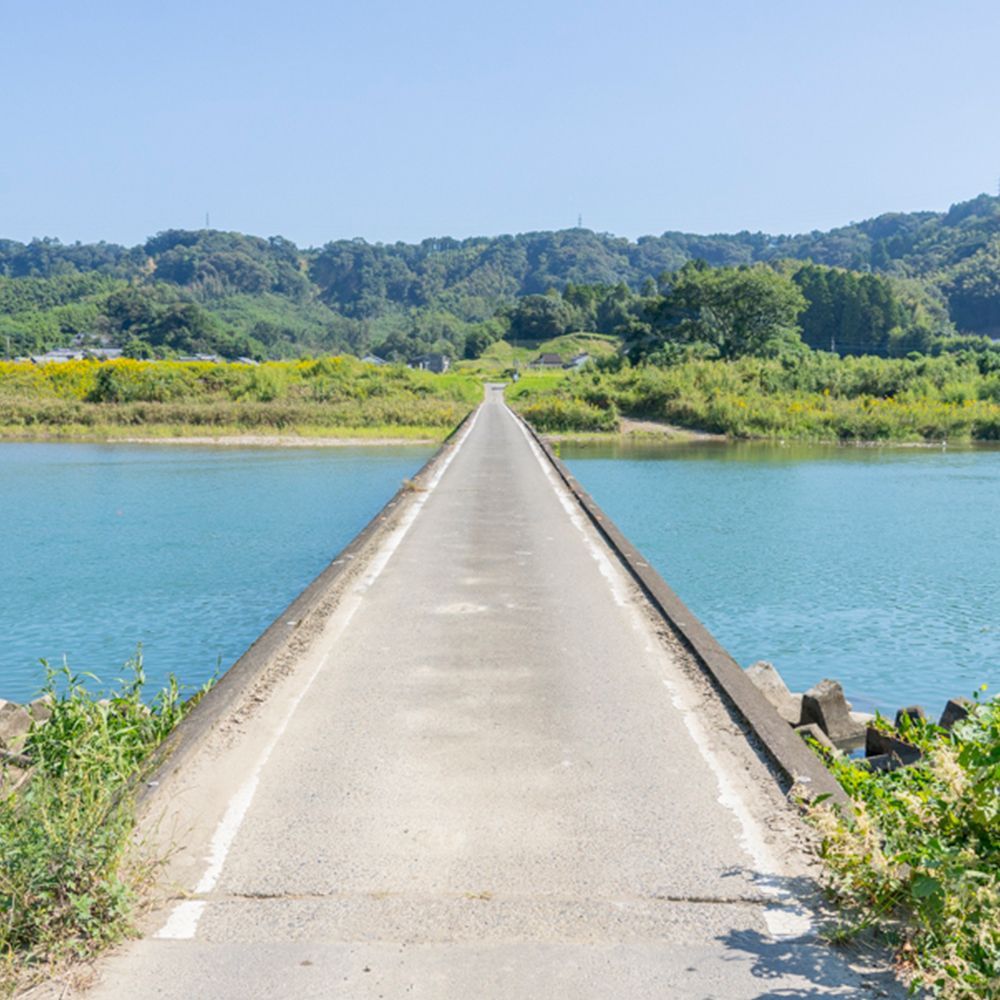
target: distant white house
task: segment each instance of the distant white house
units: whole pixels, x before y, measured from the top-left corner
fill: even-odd
[[[588,353],[584,352],[571,359],[564,367],[574,369],[582,368],[587,362],[591,360],[591,356]]]

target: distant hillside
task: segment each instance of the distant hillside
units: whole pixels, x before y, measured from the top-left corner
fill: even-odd
[[[50,238],[25,244],[0,239],[0,348],[23,353],[80,338],[120,344],[135,352],[179,353],[210,350],[226,354],[292,355],[306,352],[379,349],[393,355],[438,347],[473,356],[503,333],[495,314],[520,297],[576,285],[626,285],[635,290],[695,258],[720,266],[795,259],[886,276],[897,282],[919,284],[923,293],[941,302],[957,331],[1000,337],[1000,199],[983,195],[939,213],[889,214],[822,233],[788,236],[747,233],[703,236],[671,232],[634,241],[582,229],[465,239],[429,239],[417,244],[370,244],[362,240],[342,240],[304,251],[281,237],[266,239],[236,233],[170,230],[132,249],[105,243],[64,245]]]

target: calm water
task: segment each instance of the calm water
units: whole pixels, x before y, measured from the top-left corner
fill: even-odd
[[[42,680],[38,658],[92,672],[111,682],[141,641],[148,675],[156,687],[172,671],[186,684],[196,685],[232,662],[424,462],[433,449],[409,446],[403,448],[215,449],[202,447],[0,443],[0,517],[4,526],[0,573],[0,696],[18,701],[34,695]]]
[[[858,707],[893,709],[916,701],[937,712],[950,695],[970,695],[983,682],[995,691],[1000,677],[1000,450],[850,449],[711,444],[643,447],[562,446],[562,454],[581,482],[741,665],[761,658],[773,661],[793,689],[804,689],[824,677],[839,679]]]

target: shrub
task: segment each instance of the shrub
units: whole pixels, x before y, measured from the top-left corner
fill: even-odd
[[[87,955],[124,934],[136,885],[150,868],[134,859],[129,847],[133,821],[131,786],[153,749],[166,737],[192,702],[184,703],[174,679],[149,705],[142,700],[144,679],[141,654],[125,666],[129,676],[103,699],[84,686],[85,675],[73,675],[66,666],[56,671],[46,666],[46,688],[52,715],[46,723],[31,729],[24,751],[34,765],[28,785],[0,800],[0,948],[10,987],[53,959]]]
[[[618,429],[619,415],[615,406],[604,409],[582,400],[569,400],[556,396],[541,399],[520,408],[520,414],[537,429],[544,432],[589,431],[614,431]]]
[[[828,888],[845,908],[844,934],[874,926],[896,946],[900,960],[916,981],[946,999],[1000,997],[1000,698],[977,706],[951,733],[926,723],[906,724],[905,737],[922,748],[925,757],[918,764],[887,773],[867,771],[842,755],[828,758],[833,771],[854,802],[843,815],[823,803],[811,808],[810,815],[823,834],[821,855],[828,869]]]

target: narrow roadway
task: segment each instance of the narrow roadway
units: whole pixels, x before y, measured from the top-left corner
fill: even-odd
[[[791,904],[809,883],[794,844],[797,823],[766,770],[598,540],[515,418],[494,390],[413,520],[375,555],[361,598],[337,612],[342,619],[301,674],[288,679],[305,693],[274,695],[279,707],[250,722],[193,776],[188,809],[196,815],[229,806],[218,828],[175,834],[187,847],[179,869],[183,892],[150,917],[150,934],[103,962],[93,995],[101,997],[601,998],[868,996],[859,976],[814,937],[808,914]]]

